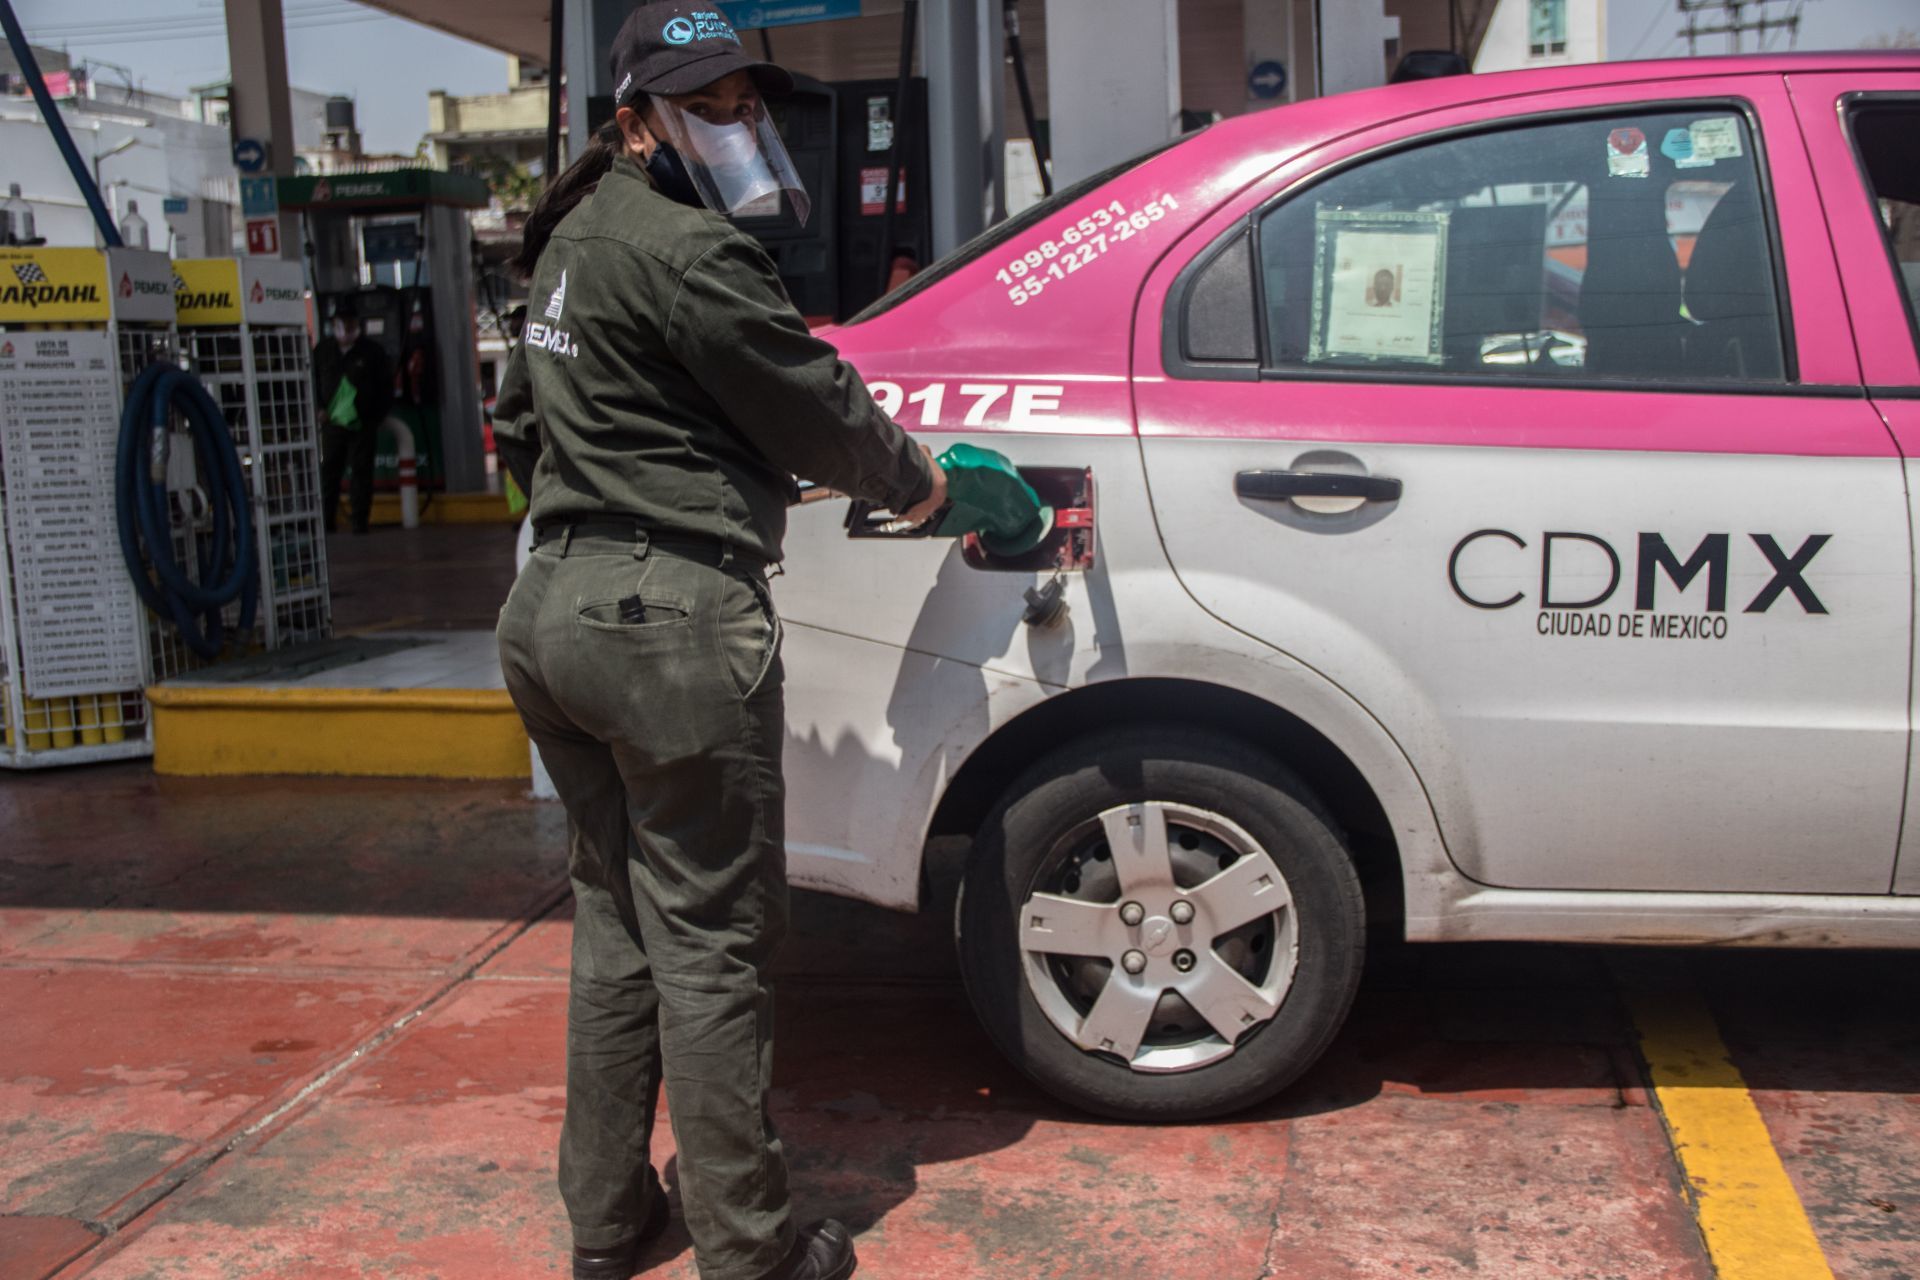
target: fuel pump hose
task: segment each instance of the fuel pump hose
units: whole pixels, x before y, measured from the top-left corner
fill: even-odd
[[[241,602],[237,629],[242,638],[251,632],[259,596],[257,556],[247,479],[221,408],[198,380],[175,364],[155,363],[139,374],[126,398],[116,457],[116,499],[120,541],[128,571],[144,604],[157,615],[171,623],[192,652],[209,659],[219,657],[226,636],[222,610],[237,599]],[[210,531],[192,535],[197,573],[190,577],[176,555],[167,479],[168,455],[173,443],[168,417],[176,409],[186,423],[209,507]]]

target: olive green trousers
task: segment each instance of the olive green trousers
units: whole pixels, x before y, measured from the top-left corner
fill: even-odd
[[[772,995],[765,970],[787,927],[781,759],[783,714],[779,624],[760,574],[738,564],[712,564],[631,538],[568,536],[536,546],[502,610],[498,638],[507,687],[554,781],[569,818],[569,864],[576,904],[571,964],[565,1117],[560,1141],[559,1183],[578,1247],[610,1248],[632,1240],[660,1191],[648,1155],[657,1093],[664,1075],[684,1213],[702,1280],[757,1280],[779,1262],[794,1241],[784,1153],[766,1108],[773,1048]]]

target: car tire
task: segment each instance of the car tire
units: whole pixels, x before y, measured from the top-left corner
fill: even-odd
[[[1090,735],[1048,754],[1019,779],[979,829],[956,907],[956,938],[965,989],[991,1040],[1035,1083],[1070,1105],[1121,1120],[1184,1121],[1219,1116],[1264,1101],[1295,1081],[1324,1051],[1347,1015],[1362,971],[1366,918],[1359,880],[1343,835],[1308,789],[1278,760],[1245,742],[1180,727],[1145,727]],[[1067,946],[1120,953],[1095,957],[1052,954],[1061,943],[1038,932],[1055,918],[1099,928],[1099,948],[1077,936]],[[1254,908],[1240,904],[1270,892],[1277,870],[1285,905],[1217,938],[1210,929]],[[1152,1009],[1136,1050],[1114,1049],[1101,1001],[1112,994],[1127,1046],[1144,1009]],[[1169,866],[1176,886],[1156,897],[1139,868]],[[1145,855],[1155,828],[1167,832],[1159,862]],[[1262,929],[1270,939],[1264,968],[1257,953]],[[1230,968],[1254,995],[1245,995],[1220,968]],[[1206,983],[1177,991],[1155,984],[1198,981]],[[1220,1026],[1245,1027],[1229,1039]],[[1177,900],[1192,891],[1183,916]]]

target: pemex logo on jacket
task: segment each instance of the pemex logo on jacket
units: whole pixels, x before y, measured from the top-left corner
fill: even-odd
[[[578,356],[578,346],[569,331],[556,328],[553,323],[535,323],[527,325],[525,336],[526,345],[531,348],[573,358]],[[558,322],[563,314],[568,274],[563,270],[559,283],[551,295],[543,314],[548,322]]]

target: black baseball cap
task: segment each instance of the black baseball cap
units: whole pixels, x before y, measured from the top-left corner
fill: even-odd
[[[763,94],[777,95],[792,92],[792,76],[776,64],[749,58],[731,21],[716,4],[666,0],[640,6],[629,15],[613,39],[610,58],[614,87],[614,107],[632,106],[641,94],[674,95],[693,92],[738,70],[749,71]]]

